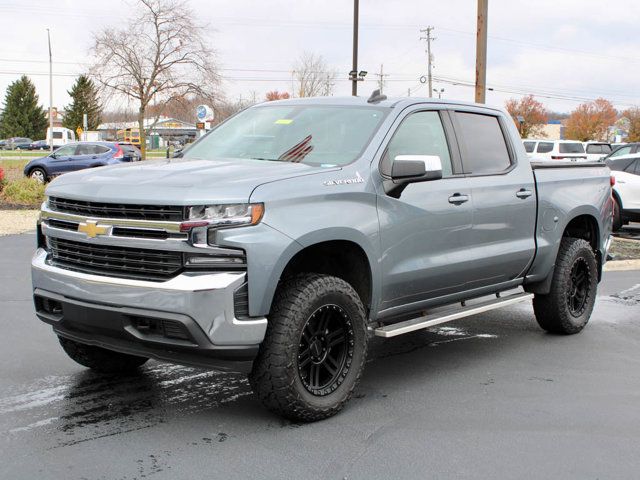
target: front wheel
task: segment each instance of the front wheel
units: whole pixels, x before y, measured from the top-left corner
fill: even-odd
[[[341,410],[350,398],[360,378],[366,358],[368,341],[365,310],[359,297],[351,285],[341,279],[329,275],[301,274],[283,283],[277,292],[265,337],[249,378],[254,391],[267,408],[287,418],[297,421],[316,421],[332,416]]]
[[[537,321],[542,328],[552,333],[567,334],[574,334],[580,332],[588,322],[595,303],[598,278],[598,268],[595,254],[589,243],[582,239],[566,237],[562,239],[558,255],[556,260],[550,292],[546,295],[536,294],[533,301],[534,312]]]
[[[34,180],[35,180],[40,183],[44,184],[46,182],[47,178],[46,172],[43,169],[39,168],[33,168],[29,173],[29,177]]]

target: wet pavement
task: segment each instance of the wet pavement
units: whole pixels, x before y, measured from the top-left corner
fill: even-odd
[[[303,478],[307,479],[414,478],[637,478],[640,461],[640,272],[607,272],[591,323],[580,336],[552,336],[537,328],[530,305],[521,305],[384,341],[375,340],[361,385],[346,409],[339,416],[308,426],[285,421],[264,410],[252,396],[246,377],[150,361],[138,374],[124,377],[94,374],[66,358],[49,327],[36,320],[31,305],[28,262],[35,239],[32,234],[0,238],[0,429],[0,479],[50,479]]]

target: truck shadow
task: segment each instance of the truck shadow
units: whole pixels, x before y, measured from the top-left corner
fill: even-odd
[[[31,432],[37,435],[46,430],[55,439],[50,448],[62,447],[133,431],[169,424],[183,417],[196,414],[204,425],[225,420],[234,421],[235,417],[276,428],[296,426],[266,412],[252,394],[245,375],[151,362],[134,374],[125,376],[99,375],[87,370],[71,376],[54,378],[41,390],[30,390],[28,394],[0,399],[0,419],[13,408],[17,423],[7,430],[14,434]],[[536,326],[528,308],[522,313],[516,309],[479,320],[473,319],[451,326],[416,332],[383,342],[373,339],[363,380],[353,400],[363,409],[378,396],[399,391],[416,382],[425,385],[446,373],[455,383],[456,375],[465,375],[465,368],[486,357],[498,354],[504,357],[534,336],[545,336]],[[350,415],[348,409],[340,415]]]

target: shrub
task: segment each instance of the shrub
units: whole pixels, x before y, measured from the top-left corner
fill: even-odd
[[[37,208],[44,200],[45,185],[29,178],[23,178],[6,183],[2,193],[2,196],[5,201],[9,203],[24,205],[31,205]]]

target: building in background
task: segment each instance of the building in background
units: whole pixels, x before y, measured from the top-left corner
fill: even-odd
[[[168,144],[175,143],[184,144],[195,140],[197,133],[196,125],[178,119],[166,117],[159,117],[158,119],[152,118],[148,118],[144,120],[144,125],[147,132],[147,148],[165,148]],[[100,124],[98,128],[102,140],[117,140],[119,131],[129,130],[136,133],[138,129],[138,121],[132,122],[112,122]]]
[[[541,133],[536,137],[552,140],[561,140],[565,138],[564,135],[565,128],[560,120],[551,120],[542,127]]]

